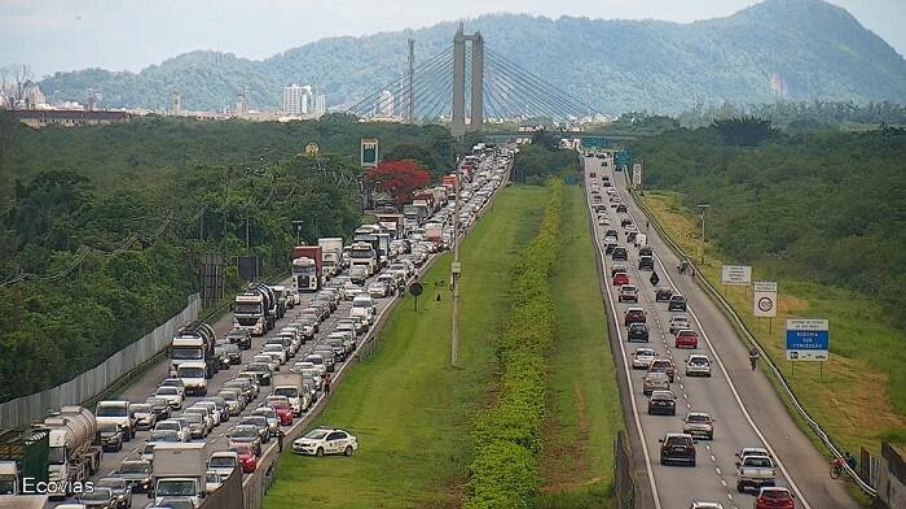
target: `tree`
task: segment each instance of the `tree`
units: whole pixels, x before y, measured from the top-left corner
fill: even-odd
[[[760,145],[772,135],[771,121],[749,116],[744,117],[734,118],[722,120],[716,120],[713,125],[723,136],[727,144],[753,147]]]
[[[366,173],[366,180],[376,186],[378,190],[392,194],[396,206],[401,206],[411,201],[414,191],[430,183],[431,177],[429,173],[418,165],[417,161],[409,160],[400,161],[383,161]]]

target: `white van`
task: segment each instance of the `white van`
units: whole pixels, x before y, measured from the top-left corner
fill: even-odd
[[[647,235],[642,233],[638,233],[636,236],[635,242],[635,246],[638,248],[648,245],[647,239]]]

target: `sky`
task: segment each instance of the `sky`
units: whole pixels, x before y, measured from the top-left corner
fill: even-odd
[[[457,0],[440,3],[435,0],[25,0],[0,0],[0,66],[16,63],[29,63],[36,78],[56,72],[98,67],[115,71],[137,71],[182,53],[199,49],[229,52],[245,58],[262,59],[325,37],[368,34],[429,26],[437,23],[497,12],[525,13],[556,18],[565,15],[604,19],[651,19],[684,22],[727,16],[760,0]],[[906,55],[906,0],[828,0],[833,4],[845,8],[867,28],[886,40],[899,54]]]

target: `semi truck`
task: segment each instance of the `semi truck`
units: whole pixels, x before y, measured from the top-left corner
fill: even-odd
[[[424,206],[420,206],[413,204],[407,204],[409,205],[404,205],[403,210],[404,217],[409,220],[413,221],[417,224],[421,224],[427,219],[428,215],[428,209]]]
[[[352,267],[359,265],[367,268],[368,274],[369,276],[374,274],[377,270],[378,264],[377,253],[372,244],[364,242],[357,242],[352,244],[350,252],[350,262]]]
[[[178,367],[185,362],[203,362],[205,366],[205,378],[210,380],[219,370],[219,365],[215,355],[216,341],[216,336],[212,327],[205,322],[197,321],[182,326],[171,340],[169,351],[170,367],[169,372],[171,377],[177,377]]]
[[[292,261],[293,283],[296,289],[300,292],[317,292],[321,287],[321,283],[323,275],[323,248],[320,246],[296,246],[292,252]]]
[[[376,215],[378,222],[384,231],[391,235],[392,239],[400,239],[404,237],[404,232],[405,218],[403,214],[378,214]]]
[[[323,266],[323,272],[331,277],[339,275],[345,267],[344,266],[345,261],[343,254],[343,239],[338,237],[331,238],[319,238],[318,245],[322,248]]]
[[[30,491],[38,483],[48,481],[49,453],[49,431],[38,429],[0,431],[0,501],[8,501],[15,495],[21,495]]]
[[[458,177],[456,174],[447,175],[442,178],[442,185],[448,190],[448,194],[451,196],[454,194],[458,187]]]
[[[63,485],[63,489],[51,494],[51,498],[64,498],[71,495],[97,472],[101,465],[102,448],[97,443],[97,420],[91,411],[81,406],[63,406],[59,412],[48,417],[35,428],[49,431],[48,476],[48,482],[56,486]]]
[[[152,489],[149,493],[149,498],[155,499],[155,504],[159,504],[164,497],[182,496],[191,498],[196,508],[201,505],[206,496],[206,488],[205,484],[208,454],[206,442],[161,442],[154,445],[154,459],[152,463]]]
[[[234,315],[234,327],[249,330],[253,336],[261,336],[265,334],[275,326],[278,312],[278,304],[276,296],[269,286],[261,284],[251,286],[244,292],[236,296],[232,308]]]
[[[302,373],[288,371],[284,372],[275,372],[272,376],[273,395],[283,396],[287,397],[292,408],[295,416],[300,416],[305,408],[303,397],[303,389],[304,379]]]

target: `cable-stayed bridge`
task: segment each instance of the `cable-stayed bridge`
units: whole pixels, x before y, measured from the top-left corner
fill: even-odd
[[[486,46],[481,33],[465,34],[461,24],[451,46],[415,65],[414,41],[410,39],[408,69],[397,78],[352,106],[348,111],[362,118],[401,121],[414,123],[449,122],[452,134],[459,138],[467,132],[479,131],[487,121],[534,119],[546,119],[557,122],[575,120],[600,115],[595,109],[561,90],[542,77],[532,73]]]

